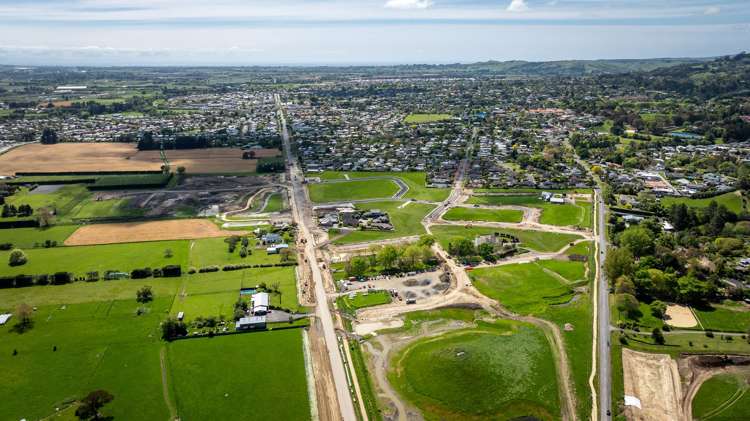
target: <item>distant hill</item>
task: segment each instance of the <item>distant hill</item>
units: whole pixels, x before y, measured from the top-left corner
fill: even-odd
[[[708,61],[684,63],[669,67],[660,68],[647,72],[636,72],[618,76],[619,79],[652,90],[671,91],[702,98],[708,98],[750,95],[750,54],[742,53],[736,55],[723,57]]]

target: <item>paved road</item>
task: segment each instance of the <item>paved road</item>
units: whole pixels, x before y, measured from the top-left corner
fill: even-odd
[[[310,265],[314,283],[316,302],[316,316],[320,319],[327,349],[341,414],[344,421],[356,421],[357,419],[352,401],[343,360],[338,349],[338,338],[336,334],[323,281],[322,273],[316,258],[314,237],[310,232],[312,221],[306,217],[305,208],[307,204],[307,199],[302,181],[304,177],[302,172],[292,154],[286,122],[281,107],[280,99],[277,93],[275,97],[279,112],[279,118],[281,122],[282,137],[285,156],[288,162],[288,168],[292,186],[291,203],[294,218],[298,223],[300,238],[307,240],[304,247],[305,255]]]
[[[599,254],[598,259],[598,295],[597,299],[598,329],[598,362],[599,384],[599,419],[603,421],[611,419],[608,413],[611,409],[611,389],[610,333],[610,316],[608,295],[609,291],[608,282],[604,273],[604,262],[607,250],[606,227],[606,209],[601,191],[598,187],[595,191],[597,206],[596,222],[597,226],[597,238]]]

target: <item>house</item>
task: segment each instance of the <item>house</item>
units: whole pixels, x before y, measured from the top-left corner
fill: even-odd
[[[563,204],[565,203],[565,199],[562,196],[556,195],[552,197],[549,200],[550,203],[559,204]]]
[[[241,318],[235,323],[236,330],[261,330],[266,328],[266,316],[250,316]]]
[[[177,320],[182,321],[184,318],[184,312],[180,311],[177,316]]]
[[[2,325],[6,324],[8,320],[12,317],[12,314],[0,314],[0,325]]]
[[[269,294],[264,292],[260,292],[262,293],[257,293],[252,296],[252,314],[255,316],[264,315],[268,312],[269,304]]]
[[[282,236],[276,233],[267,233],[261,237],[261,241],[265,244],[274,244],[281,243],[282,241]]]

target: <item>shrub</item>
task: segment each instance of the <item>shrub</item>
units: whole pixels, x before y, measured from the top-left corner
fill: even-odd
[[[99,280],[99,272],[97,271],[90,271],[92,272],[87,272],[86,277],[86,281],[89,282],[95,282]]]
[[[705,333],[706,337],[712,338],[714,337],[714,333],[710,330],[706,330]]]
[[[665,339],[663,334],[661,330],[658,328],[654,328],[652,332],[652,337],[657,344],[662,345],[665,343]]]
[[[12,249],[13,245],[12,243],[0,243],[0,250],[6,251]]]
[[[199,273],[216,272],[220,270],[220,269],[218,266],[214,265],[211,266],[203,267],[198,270]]]
[[[162,271],[160,268],[156,268],[152,270],[152,276],[156,278],[161,277],[162,277]]]
[[[9,258],[9,266],[19,266],[27,263],[28,259],[26,255],[21,249],[15,249],[10,252]]]
[[[142,269],[135,269],[131,271],[131,278],[134,279],[142,279],[147,278],[152,276],[153,274],[152,270],[149,268],[144,268]]]
[[[43,275],[37,275],[35,278],[35,282],[34,280],[35,285],[48,285],[50,282],[50,276],[46,274],[41,274]]]
[[[52,279],[52,283],[55,285],[60,285],[70,283],[72,280],[72,274],[68,272],[58,272],[53,275]]]
[[[26,275],[20,274],[16,276],[15,281],[15,287],[27,287],[32,285],[33,283],[33,277],[30,275]]]
[[[15,283],[15,277],[9,276],[3,276],[5,277],[0,277],[0,289],[7,288],[13,288]]]
[[[162,276],[167,277],[178,277],[182,274],[180,265],[166,265],[168,266],[164,266],[161,270],[162,272]]]
[[[173,317],[170,317],[161,324],[162,334],[162,338],[168,341],[180,336],[185,336],[187,333],[187,328],[184,322],[180,321]]]

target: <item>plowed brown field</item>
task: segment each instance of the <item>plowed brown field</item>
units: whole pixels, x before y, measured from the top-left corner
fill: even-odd
[[[168,240],[193,239],[211,237],[221,237],[238,234],[235,232],[222,230],[208,220],[200,219],[184,219],[180,220],[153,221],[126,223],[96,224],[83,226],[79,228],[64,241],[65,245],[72,246],[119,243]]]

